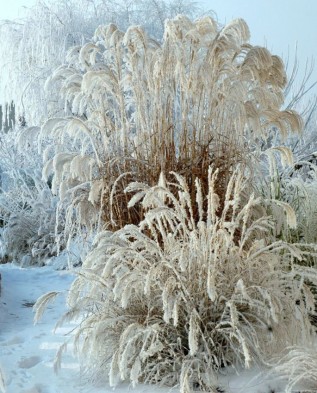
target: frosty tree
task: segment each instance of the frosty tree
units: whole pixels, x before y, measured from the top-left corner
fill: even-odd
[[[0,35],[1,39],[0,58],[0,97],[5,102],[15,101],[18,116],[25,116],[27,123],[32,126],[37,125],[47,117],[56,115],[64,107],[55,91],[51,90],[45,95],[44,88],[45,81],[54,69],[64,63],[67,51],[74,46],[82,45],[92,36],[96,26],[100,24],[114,22],[125,30],[131,23],[143,25],[155,36],[161,36],[164,20],[168,17],[173,17],[179,13],[186,13],[194,17],[203,12],[193,1],[173,0],[134,0],[130,1],[98,0],[71,1],[61,0],[56,1],[48,0],[46,1],[38,1],[35,6],[31,8],[24,19],[0,22]]]

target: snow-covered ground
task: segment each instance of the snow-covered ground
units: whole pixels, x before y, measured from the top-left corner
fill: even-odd
[[[5,375],[7,393],[105,393],[114,391],[109,386],[97,387],[91,385],[81,379],[77,360],[72,354],[71,350],[63,356],[62,369],[58,374],[54,374],[53,365],[56,352],[65,339],[65,335],[75,326],[70,325],[66,328],[59,328],[54,334],[54,326],[62,314],[65,307],[65,300],[63,296],[59,296],[55,302],[49,306],[44,316],[38,324],[34,325],[32,307],[37,298],[47,292],[57,290],[66,292],[73,279],[73,275],[67,271],[58,271],[48,266],[40,268],[21,268],[12,264],[0,265],[0,272],[2,276],[2,291],[0,299],[0,365]],[[255,376],[259,373],[253,370],[240,375],[220,378],[219,384],[226,393],[275,393],[284,391],[283,386],[277,382],[265,380]],[[162,393],[177,392],[179,389],[157,388],[152,386],[140,385],[133,390],[129,384],[122,384],[114,390],[118,393],[125,393],[132,390],[136,393],[158,392]]]
[[[69,352],[63,356],[62,369],[56,376],[54,372],[53,365],[56,352],[65,339],[65,335],[75,326],[70,325],[66,328],[58,328],[54,334],[55,325],[65,309],[65,296],[59,296],[53,304],[49,306],[40,322],[34,326],[32,307],[38,297],[47,292],[55,290],[66,291],[74,277],[68,271],[56,271],[52,267],[34,268],[21,268],[12,264],[0,265],[0,271],[2,278],[2,291],[0,299],[0,364],[5,376],[7,393],[106,393],[114,390],[108,386],[97,388],[80,379],[79,365],[70,348]],[[134,392],[142,393],[158,391],[166,392],[166,389],[156,389],[146,386],[140,386]],[[115,391],[119,393],[130,391],[129,385],[120,385]]]

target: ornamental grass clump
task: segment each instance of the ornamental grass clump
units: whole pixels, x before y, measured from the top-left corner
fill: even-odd
[[[99,27],[92,41],[69,52],[66,64],[57,69],[47,83],[48,88],[53,84],[60,87],[64,99],[67,116],[48,120],[42,127],[41,139],[51,141],[43,153],[45,164],[43,174],[46,179],[53,175],[52,188],[59,196],[67,217],[67,228],[82,227],[117,230],[128,224],[138,224],[143,218],[143,211],[137,206],[127,209],[131,195],[122,192],[131,181],[138,181],[155,186],[162,171],[168,178],[171,170],[184,176],[194,198],[195,179],[199,177],[204,194],[208,193],[208,169],[211,164],[219,170],[216,187],[218,195],[223,195],[234,168],[238,165],[255,171],[257,153],[276,129],[283,136],[301,129],[301,118],[292,109],[282,110],[283,90],[286,84],[286,77],[282,60],[264,48],[248,44],[250,30],[242,19],[235,20],[221,29],[210,16],[193,22],[184,16],[179,16],[166,22],[162,43],[152,40],[140,26],[132,26],[124,33],[113,24]]]
[[[49,137],[55,141],[44,151],[44,177],[53,175],[52,190],[59,195],[61,208],[66,214],[66,228],[71,234],[90,231],[97,232],[93,246],[69,291],[68,310],[59,323],[81,318],[73,338],[85,371],[97,379],[108,376],[113,387],[121,380],[173,386],[179,384],[181,393],[189,393],[195,388],[204,391],[216,390],[217,372],[227,367],[247,368],[253,365],[272,366],[271,360],[287,346],[308,344],[315,333],[311,322],[315,312],[315,295],[312,289],[317,279],[316,271],[299,262],[315,255],[314,246],[282,240],[275,228],[296,227],[294,210],[284,201],[258,197],[255,190],[266,186],[255,175],[263,150],[274,164],[276,151],[288,163],[292,159],[290,149],[271,145],[272,133],[279,131],[282,138],[292,131],[300,131],[303,123],[295,111],[282,109],[286,78],[282,60],[265,49],[249,45],[249,29],[243,20],[237,20],[220,29],[212,18],[208,17],[193,22],[182,15],[166,22],[162,44],[150,39],[140,27],[130,27],[125,34],[112,25],[97,28],[93,41],[70,52],[66,65],[59,68],[48,83],[60,83],[69,117],[48,120],[41,129],[42,141]],[[53,292],[39,299],[35,307],[38,316],[57,293]],[[58,353],[55,365],[59,369],[63,345]],[[273,184],[265,196],[276,189]]]
[[[290,393],[299,386],[302,390],[304,385],[306,389],[313,390],[316,388],[317,379],[316,372],[317,366],[316,343],[311,343],[310,347],[297,346],[288,348],[284,353],[284,355],[278,362],[274,371],[282,378],[289,381],[284,392]]]
[[[75,333],[75,345],[88,371],[97,378],[108,373],[111,385],[115,385],[121,380],[130,380],[133,385],[142,382],[172,386],[179,384],[181,393],[192,392],[194,385],[202,391],[210,391],[217,383],[216,373],[223,367],[249,368],[253,365],[268,365],[270,359],[287,346],[308,343],[314,333],[310,318],[314,311],[314,295],[306,281],[317,283],[316,270],[299,266],[295,261],[303,259],[308,250],[300,245],[277,241],[271,236],[274,219],[265,215],[260,200],[253,195],[246,196],[248,183],[240,170],[235,170],[228,183],[221,211],[220,198],[216,191],[219,171],[210,169],[208,173],[208,194],[204,196],[200,180],[196,178],[194,200],[184,177],[172,172],[173,182],[169,182],[161,175],[159,184],[152,187],[138,183],[131,183],[125,191],[135,193],[129,204],[130,209],[138,202],[144,210],[144,219],[137,225],[127,225],[116,232],[104,231],[99,234],[92,249],[70,289],[68,300],[69,310],[62,322],[84,316]],[[194,214],[193,201],[197,207],[198,221]]]

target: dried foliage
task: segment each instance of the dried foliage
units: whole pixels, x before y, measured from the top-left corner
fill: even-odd
[[[301,390],[305,385],[305,389],[313,390],[316,388],[317,380],[316,370],[317,368],[316,343],[311,342],[310,346],[302,347],[293,347],[287,348],[286,355],[281,358],[274,370],[280,377],[288,381],[285,391],[287,393],[291,393],[297,387],[301,386]]]
[[[273,127],[278,128],[282,136],[301,129],[301,118],[292,110],[281,110],[286,79],[283,64],[280,58],[271,55],[267,49],[248,45],[249,31],[244,20],[235,20],[220,30],[212,18],[208,17],[192,22],[183,15],[171,20],[167,20],[162,45],[153,40],[138,26],[131,27],[124,33],[112,24],[107,27],[100,26],[96,31],[93,41],[69,51],[67,64],[57,69],[48,82],[49,87],[55,82],[60,84],[66,106],[71,109],[72,116],[48,120],[42,128],[41,138],[52,138],[54,142],[45,151],[45,175],[53,174],[53,189],[59,193],[62,203],[70,207],[72,222],[77,222],[77,226],[97,225],[115,230],[127,224],[137,224],[143,217],[142,209],[127,209],[129,195],[123,193],[124,187],[132,181],[145,182],[150,185],[156,184],[160,173],[174,171],[185,177],[187,183],[193,193],[195,177],[200,179],[203,191],[207,193],[208,168],[211,164],[220,170],[216,187],[222,203],[226,188],[234,167],[239,164],[246,168],[250,167],[251,157],[271,133]],[[73,217],[73,208],[77,208],[77,216]]]
[[[99,377],[108,370],[111,385],[115,385],[120,380],[130,380],[134,385],[141,381],[171,385],[179,383],[181,392],[191,392],[194,385],[205,391],[210,391],[216,382],[215,372],[226,365],[249,367],[255,363],[264,364],[288,345],[305,345],[314,333],[309,317],[314,311],[315,297],[305,280],[317,283],[316,270],[298,266],[295,261],[303,259],[308,252],[302,245],[276,241],[271,234],[275,224],[271,217],[264,216],[260,201],[254,195],[244,198],[246,182],[240,170],[235,171],[228,182],[223,209],[219,209],[220,196],[216,193],[219,171],[208,170],[208,194],[204,195],[200,180],[196,179],[194,196],[199,214],[198,223],[192,208],[192,193],[183,176],[173,173],[174,183],[166,183],[162,175],[158,185],[151,187],[137,183],[130,184],[126,191],[136,193],[130,201],[130,208],[136,203],[141,203],[145,212],[144,219],[137,225],[128,225],[115,232],[101,232],[70,290],[68,301],[70,309],[61,322],[84,316],[74,338],[78,350],[83,356],[84,364]],[[203,202],[207,198],[207,209]]]
[[[310,154],[306,157],[299,157],[296,153],[292,154],[290,148],[283,147],[267,149],[266,154],[268,160],[263,161],[264,166],[262,169],[263,178],[260,184],[262,194],[269,202],[271,209],[271,213],[275,218],[278,214],[277,209],[281,206],[290,206],[293,211],[293,220],[296,225],[283,225],[282,221],[275,227],[275,235],[289,242],[317,243],[317,235],[315,229],[317,224],[316,219],[317,207],[316,203],[317,183],[317,161],[314,154]],[[315,264],[315,258],[308,258],[305,263]],[[281,163],[278,156],[281,156]]]
[[[41,128],[40,141],[45,146],[43,178],[52,178],[52,191],[60,196],[59,211],[65,211],[66,232],[70,238],[77,233],[97,232],[94,244],[70,290],[68,300],[69,309],[59,323],[81,319],[74,337],[75,347],[80,354],[87,372],[99,379],[108,373],[111,385],[115,385],[121,380],[130,380],[135,386],[139,381],[169,385],[179,384],[181,393],[189,393],[196,387],[203,391],[215,390],[217,371],[227,366],[247,368],[255,364],[272,366],[272,358],[277,357],[286,346],[307,346],[315,336],[314,327],[317,275],[307,262],[316,259],[315,246],[292,234],[304,223],[296,216],[283,192],[290,193],[295,182],[281,186],[279,171],[284,166],[295,168],[291,149],[274,143],[302,129],[302,119],[291,109],[282,110],[286,79],[282,59],[271,55],[267,49],[249,45],[249,29],[243,20],[236,20],[220,29],[212,18],[206,17],[193,22],[184,16],[166,21],[162,44],[150,38],[140,26],[131,27],[124,33],[113,24],[98,28],[92,41],[69,52],[66,64],[57,69],[47,83],[47,87],[60,86],[69,116],[49,119]],[[254,176],[262,156],[268,157],[269,169],[262,173],[269,182],[258,181]],[[56,296],[55,292],[42,297],[34,307],[39,317],[44,306]],[[58,370],[66,342],[58,352],[55,364]],[[264,198],[259,198],[256,189],[260,189]]]

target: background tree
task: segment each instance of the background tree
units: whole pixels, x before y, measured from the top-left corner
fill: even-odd
[[[195,17],[203,12],[194,2],[179,0],[131,0],[127,1],[119,0],[84,0],[80,2],[73,0],[39,1],[30,9],[25,18],[13,21],[3,21],[0,25],[0,35],[2,43],[0,49],[1,60],[0,65],[0,97],[7,102],[15,101],[18,116],[23,115],[29,125],[39,125],[45,118],[57,115],[64,107],[65,103],[60,101],[58,94],[53,89],[45,94],[44,85],[47,78],[59,65],[64,63],[67,52],[71,47],[81,45],[92,36],[97,25],[112,22],[125,30],[131,23],[142,25],[149,30],[152,36],[161,37],[165,18],[173,17],[178,13],[186,13],[193,17]]]

